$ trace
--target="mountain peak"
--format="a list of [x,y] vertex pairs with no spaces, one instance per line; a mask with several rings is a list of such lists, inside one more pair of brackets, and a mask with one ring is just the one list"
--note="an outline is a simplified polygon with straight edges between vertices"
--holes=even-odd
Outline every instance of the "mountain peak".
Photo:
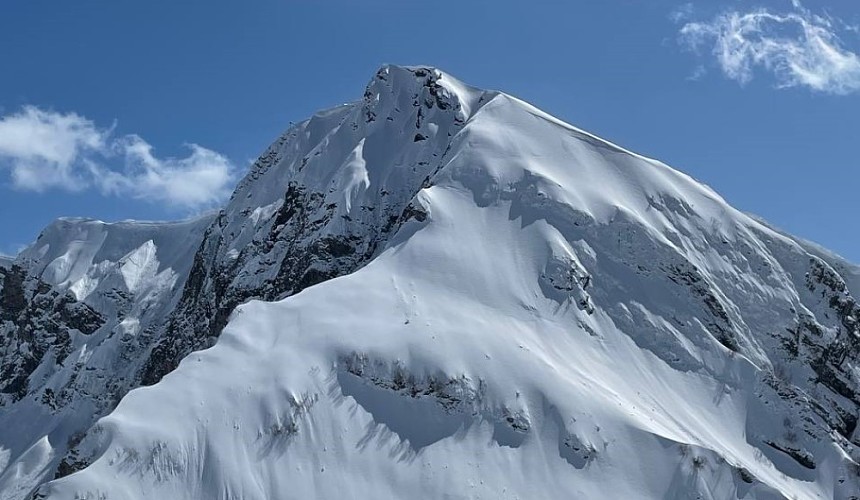
[[[189,239],[181,227],[129,228],[116,232],[101,223],[59,224],[34,245],[46,281],[70,288],[82,305],[27,275],[0,270],[6,348],[0,359],[12,395],[0,400],[0,429],[28,429],[0,437],[9,471],[40,470],[25,481],[0,471],[0,493],[41,487],[35,496],[61,500],[94,496],[138,498],[337,497],[361,483],[357,496],[528,498],[681,498],[853,498],[858,485],[860,384],[860,307],[851,294],[859,271],[747,217],[688,176],[584,132],[506,94],[475,89],[434,68],[387,65],[377,71],[360,101],[319,113],[291,128],[261,156],[222,211]],[[173,241],[183,241],[184,252],[168,250]],[[43,426],[21,425],[39,415]]]
[[369,117],[384,114],[394,108],[398,109],[422,105],[429,110],[435,108],[440,110],[452,112],[461,120],[466,121],[478,107],[480,102],[484,101],[488,92],[467,85],[437,68],[426,66],[403,66],[387,64],[381,67],[367,86],[364,96],[364,105]]

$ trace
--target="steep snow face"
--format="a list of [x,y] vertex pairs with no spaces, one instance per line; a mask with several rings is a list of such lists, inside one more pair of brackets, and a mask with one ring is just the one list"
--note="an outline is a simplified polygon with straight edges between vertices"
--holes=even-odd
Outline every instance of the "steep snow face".
[[446,163],[452,141],[472,116],[496,94],[469,87],[434,69],[387,66],[379,70],[366,89],[362,101],[323,111],[290,129],[269,148],[253,166],[209,231],[195,262],[182,300],[171,318],[170,333],[155,347],[141,379],[146,384],[155,383],[189,352],[210,345],[223,328],[235,307],[251,298],[276,301],[322,281],[354,271],[370,260],[406,220],[425,216],[411,204],[415,196]]
[[135,379],[148,347],[163,329],[162,325],[178,299],[205,228],[212,222],[212,215],[177,223],[124,222],[111,224],[85,219],[60,219],[44,230],[36,242],[11,261],[0,266],[0,399],[0,499],[22,499],[40,483],[74,470],[74,458],[65,456],[97,418],[112,409],[128,390],[139,385]]
[[[213,219],[212,215],[185,222],[173,223],[122,222],[107,224],[100,221],[80,219],[60,219],[44,230],[34,244],[22,251],[17,260],[25,264],[29,273],[50,284],[73,291],[77,300],[98,300],[92,294],[102,288],[120,288],[128,292],[139,293],[139,287],[152,282],[162,272],[168,270],[174,276],[188,273],[193,252],[197,250],[193,243],[199,243],[201,231]],[[103,282],[110,282],[109,286],[103,286]]]
[[292,129],[260,160],[211,229],[198,255],[177,314],[199,331],[184,347],[200,345],[199,336],[215,335],[217,311],[250,296],[289,296],[278,302],[253,301],[236,309],[214,347],[190,354],[157,385],[132,391],[73,450],[87,468],[41,487],[35,498],[442,498],[855,498],[860,488],[858,413],[858,307],[854,299],[860,269],[806,242],[799,242],[729,207],[719,196],[681,173],[596,138],[507,95],[473,90],[435,69],[386,67],[373,79],[362,102],[322,113]]

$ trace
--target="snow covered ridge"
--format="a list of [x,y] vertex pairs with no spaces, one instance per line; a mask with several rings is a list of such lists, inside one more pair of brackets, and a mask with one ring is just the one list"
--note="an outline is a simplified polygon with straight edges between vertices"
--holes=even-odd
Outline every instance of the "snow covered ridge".
[[[592,136],[506,94],[472,88],[433,68],[385,66],[373,77],[360,101],[321,112],[290,129],[263,154],[217,216],[173,225],[110,228],[100,223],[61,221],[10,266],[0,266],[0,313],[5,331],[0,370],[11,366],[19,382],[0,407],[0,498],[115,499],[158,498],[559,498],[856,498],[860,490],[858,333],[860,269],[808,243],[784,235],[730,207],[714,192],[675,170]],[[69,317],[92,310],[94,331]]]

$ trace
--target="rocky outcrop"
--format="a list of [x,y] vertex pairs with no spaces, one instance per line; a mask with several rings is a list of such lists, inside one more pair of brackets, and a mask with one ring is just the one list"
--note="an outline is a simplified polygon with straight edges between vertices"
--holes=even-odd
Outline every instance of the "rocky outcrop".
[[6,396],[0,402],[8,404],[19,400],[29,393],[31,388],[29,383],[31,375],[44,362],[62,365],[74,348],[73,339],[93,334],[105,323],[105,319],[91,307],[84,303],[77,301],[72,293],[58,290],[36,277],[30,276],[20,265],[13,265],[7,269],[0,267],[0,329],[3,341],[0,345],[0,359],[5,360],[0,369],[0,392]]

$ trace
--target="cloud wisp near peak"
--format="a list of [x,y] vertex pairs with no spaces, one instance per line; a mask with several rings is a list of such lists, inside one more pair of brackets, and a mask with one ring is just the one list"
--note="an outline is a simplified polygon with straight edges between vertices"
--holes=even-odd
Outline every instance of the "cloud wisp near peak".
[[117,136],[112,128],[100,128],[91,120],[74,112],[62,113],[33,106],[25,106],[20,111],[0,117],[0,170],[8,171],[12,185],[15,189],[37,192],[56,190],[76,192],[95,190],[104,195],[127,196],[153,203],[165,203],[176,208],[193,210],[211,206],[227,197],[235,180],[236,168],[226,156],[196,144],[187,144],[189,152],[185,157],[156,157],[151,145],[138,135],[132,134]]
[[669,17],[680,24],[679,44],[701,56],[710,53],[716,60],[716,65],[725,76],[743,85],[751,81],[762,71],[771,75],[779,88],[802,87],[829,94],[846,95],[860,91],[860,57],[848,41],[857,41],[858,35],[855,28],[833,16],[816,14],[795,0],[788,11],[781,11],[764,8],[725,11],[708,20],[696,20],[691,3],[677,10]]

